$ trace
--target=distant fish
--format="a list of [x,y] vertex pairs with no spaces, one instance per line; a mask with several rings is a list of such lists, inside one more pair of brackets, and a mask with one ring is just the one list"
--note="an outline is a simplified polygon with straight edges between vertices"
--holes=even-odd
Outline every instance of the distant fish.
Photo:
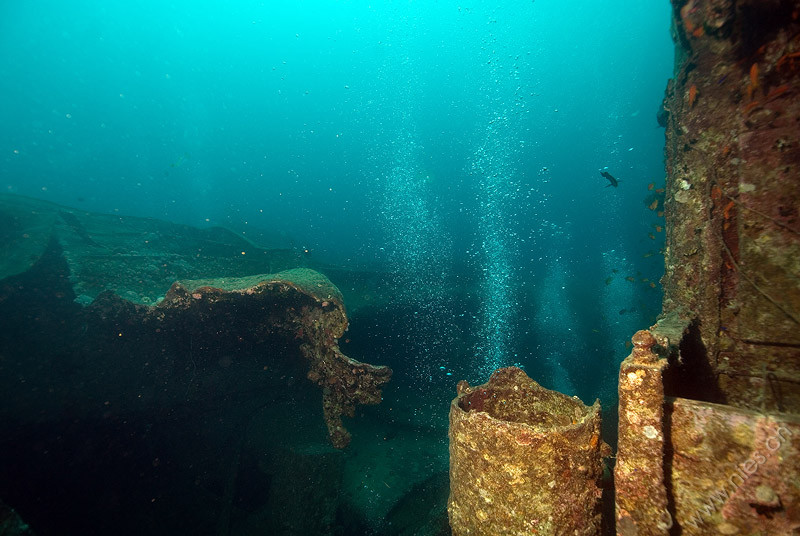
[[608,180],[609,184],[605,187],[614,186],[612,187],[617,187],[619,182],[616,178],[606,171],[600,171],[601,176]]
[[693,107],[696,100],[698,91],[696,85],[693,84],[689,89],[688,94],[688,103],[690,108]]
[[759,68],[757,63],[753,63],[750,69],[749,77],[750,79],[750,83],[747,90],[748,99],[752,100],[755,90],[759,88]]
[[185,152],[183,155],[179,156],[177,160],[170,164],[170,168],[175,168],[179,167],[185,163],[190,157],[189,153]]

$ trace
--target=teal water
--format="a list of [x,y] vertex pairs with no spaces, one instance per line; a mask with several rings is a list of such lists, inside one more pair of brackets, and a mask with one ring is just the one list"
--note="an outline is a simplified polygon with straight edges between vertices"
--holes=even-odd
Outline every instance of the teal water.
[[[385,273],[404,308],[391,321],[364,315],[353,318],[352,357],[395,367],[400,390],[453,395],[457,379],[483,383],[494,368],[517,364],[545,386],[614,407],[617,364],[628,354],[625,343],[635,331],[651,325],[661,306],[663,218],[649,208],[664,182],[664,133],[655,120],[673,62],[669,2],[655,0],[484,2],[419,1],[173,2],[61,2],[35,0],[2,4],[0,17],[0,189],[91,211],[150,217],[198,226],[222,225],[265,245],[308,250],[317,263]],[[614,188],[598,173],[605,168],[621,182]]]

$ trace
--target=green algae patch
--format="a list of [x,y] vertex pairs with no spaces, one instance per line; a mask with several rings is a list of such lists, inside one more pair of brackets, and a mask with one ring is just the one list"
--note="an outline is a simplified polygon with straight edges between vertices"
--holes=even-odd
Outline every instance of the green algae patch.
[[178,281],[183,287],[194,288],[209,287],[231,292],[256,288],[262,283],[267,284],[275,282],[282,282],[293,287],[298,291],[314,297],[319,301],[334,301],[338,306],[343,306],[344,300],[340,291],[326,276],[319,272],[308,268],[295,268],[272,274],[259,274],[241,277],[224,277],[208,279],[201,279]]

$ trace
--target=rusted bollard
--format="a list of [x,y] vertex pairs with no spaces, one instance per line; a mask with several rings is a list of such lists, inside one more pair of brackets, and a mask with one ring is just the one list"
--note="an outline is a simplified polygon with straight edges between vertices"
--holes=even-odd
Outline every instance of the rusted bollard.
[[517,367],[498,369],[486,384],[473,388],[465,381],[458,383],[458,396],[451,402],[449,427],[450,449],[450,494],[447,511],[454,536],[537,534],[541,535],[572,534],[589,536],[599,534],[601,527],[600,509],[602,466],[601,455],[604,445],[600,438],[600,401],[589,407],[576,398],[543,388]]

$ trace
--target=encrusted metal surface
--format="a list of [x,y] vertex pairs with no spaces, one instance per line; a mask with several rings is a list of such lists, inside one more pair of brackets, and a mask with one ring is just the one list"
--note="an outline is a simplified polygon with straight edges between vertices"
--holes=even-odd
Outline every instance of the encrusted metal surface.
[[640,534],[657,535],[668,535],[670,526],[667,491],[665,487],[664,446],[666,440],[663,428],[664,412],[663,372],[668,360],[657,356],[653,350],[656,340],[649,331],[643,330],[636,333],[633,338],[633,353],[621,364],[619,380],[619,433],[617,459],[615,469],[616,507],[616,525],[618,535],[633,536]]
[[665,310],[681,306],[696,313],[703,359],[715,375],[720,402],[753,409],[798,412],[800,408],[800,98],[800,2],[781,0],[759,1],[673,0],[675,37],[680,51],[675,77],[668,86],[665,108],[669,113],[666,136],[667,173],[665,207],[667,230]]
[[331,442],[336,448],[344,448],[350,443],[350,435],[343,425],[342,415],[353,417],[357,404],[378,404],[381,400],[381,388],[391,377],[391,368],[360,362],[350,358],[341,351],[338,342],[345,332],[348,324],[341,293],[325,276],[311,269],[299,268],[278,273],[236,278],[184,281],[173,284],[162,302],[127,321],[159,325],[158,330],[171,331],[175,326],[193,322],[197,325],[211,323],[221,336],[227,331],[246,330],[262,338],[277,333],[288,334],[295,339],[308,363],[307,378],[321,387],[323,411]]
[[674,523],[684,536],[715,534],[759,534],[772,535],[795,534],[800,528],[800,417],[787,415],[765,415],[738,408],[677,398],[667,404],[669,434],[672,440],[668,454]]
[[510,367],[496,371],[488,383],[474,388],[462,380],[450,408],[450,493],[448,512],[453,534],[457,536],[554,534],[599,535],[601,523],[599,505],[601,490],[598,484],[602,474],[601,455],[606,447],[600,438],[600,402],[588,407],[579,400],[544,388],[527,376],[521,369]]
[[620,368],[620,428],[615,478],[616,494],[616,532],[622,536],[654,535],[761,534],[793,534],[800,529],[800,416],[788,414],[767,414],[736,407],[682,398],[665,397],[664,386],[671,366],[682,366],[677,351],[684,343],[678,337],[689,333],[688,324],[677,315],[671,315],[648,331],[639,331],[633,338],[634,350]]

